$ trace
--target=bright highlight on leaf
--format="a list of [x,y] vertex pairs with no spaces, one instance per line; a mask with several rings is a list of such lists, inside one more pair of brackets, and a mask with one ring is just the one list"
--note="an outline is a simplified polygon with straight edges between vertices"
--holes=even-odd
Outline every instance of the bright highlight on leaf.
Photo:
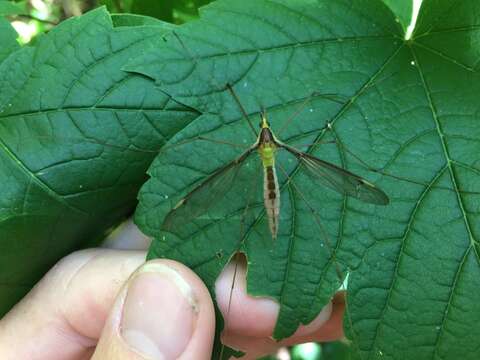
[[294,359],[303,360],[316,360],[321,359],[321,346],[318,344],[310,342],[310,343],[301,344],[296,346],[292,349],[292,356]]

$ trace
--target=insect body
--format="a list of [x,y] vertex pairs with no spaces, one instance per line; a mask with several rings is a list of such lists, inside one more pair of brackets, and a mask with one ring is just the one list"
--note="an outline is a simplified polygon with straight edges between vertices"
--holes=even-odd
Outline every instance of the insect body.
[[278,231],[279,216],[280,208],[280,194],[277,175],[275,165],[275,155],[277,148],[277,143],[268,123],[264,112],[261,113],[261,130],[257,142],[258,152],[262,161],[264,172],[264,203],[268,218],[270,231],[274,240],[276,238]]

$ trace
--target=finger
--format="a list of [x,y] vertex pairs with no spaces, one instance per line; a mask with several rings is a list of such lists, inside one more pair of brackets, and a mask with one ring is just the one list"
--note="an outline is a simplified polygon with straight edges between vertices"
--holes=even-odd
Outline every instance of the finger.
[[[237,264],[232,263],[223,271],[216,283],[217,301],[225,319],[225,330],[223,336],[224,342],[238,349],[249,352],[268,353],[282,344],[271,339],[280,307],[274,300],[263,298],[255,298],[246,294],[246,266],[244,261]],[[292,344],[310,341],[324,341],[343,337],[342,322],[344,303],[336,296],[333,303],[328,303],[310,324],[300,326],[293,336],[283,341],[283,344]],[[232,291],[232,281],[235,276],[235,284]]]
[[[278,342],[269,337],[252,337],[229,334],[223,337],[224,342],[236,349],[239,349],[248,354],[240,359],[244,360],[255,359],[273,353],[281,347],[288,346],[310,342],[325,342],[337,340],[343,338],[343,318],[345,306],[344,297],[344,293],[337,293],[332,302],[332,308],[331,317],[317,329],[311,333],[302,334],[302,331],[297,331],[293,336]],[[322,315],[319,315],[314,321],[315,322]],[[308,325],[313,325],[313,323]]]
[[255,298],[246,294],[246,266],[244,258],[239,258],[243,261],[232,262],[224,269],[218,278],[215,285],[216,300],[225,320],[225,331],[231,333],[240,334],[244,336],[267,337],[272,335],[279,309],[278,303],[270,299],[264,298]]
[[151,238],[144,235],[133,221],[131,218],[120,225],[118,230],[111,233],[103,242],[102,247],[107,248],[113,249],[132,250],[147,250],[151,243]]
[[144,262],[145,252],[126,252],[96,249],[77,252],[63,259],[53,268],[44,277],[21,302],[16,305],[0,322],[0,359],[34,360],[39,359],[81,359],[91,351],[91,347],[95,346],[115,297],[122,285],[136,268]]
[[130,359],[134,360],[147,359],[210,359],[213,344],[215,321],[213,306],[209,293],[202,281],[190,270],[177,262],[166,260],[154,260],[141,267],[131,278],[119,294],[115,302],[94,355],[92,359]]

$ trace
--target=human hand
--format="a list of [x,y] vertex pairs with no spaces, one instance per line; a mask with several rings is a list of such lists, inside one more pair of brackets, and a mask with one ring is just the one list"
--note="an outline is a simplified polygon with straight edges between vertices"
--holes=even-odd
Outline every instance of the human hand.
[[[21,302],[0,321],[0,359],[30,360],[125,359],[210,359],[214,333],[214,315],[212,302],[206,287],[193,272],[181,264],[167,260],[155,260],[144,264],[145,252],[96,249],[74,253],[59,262]],[[271,300],[251,298],[245,294],[245,267],[240,265],[237,272],[237,277],[224,340],[229,344],[248,353],[245,359],[253,359],[263,354],[272,352],[281,345],[300,343],[308,341],[328,341],[342,337],[343,296],[337,296],[331,304],[327,305],[314,322],[299,329],[293,337],[277,343],[270,338],[278,311],[278,305]],[[222,274],[217,282],[216,292],[221,309],[226,313],[234,266],[230,265]]]

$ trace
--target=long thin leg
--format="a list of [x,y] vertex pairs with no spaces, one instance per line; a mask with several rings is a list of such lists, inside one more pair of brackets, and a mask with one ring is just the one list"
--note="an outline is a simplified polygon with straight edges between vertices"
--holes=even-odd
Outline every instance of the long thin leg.
[[[240,109],[243,116],[246,120],[255,137],[255,139],[258,135],[245,109],[241,103],[240,99],[236,93],[235,92],[232,86],[228,83],[224,86],[231,94],[239,108]],[[177,33],[178,32],[172,31],[173,35],[175,36],[182,47],[187,53],[190,58],[195,62],[195,65],[198,65],[198,60],[190,51],[186,46],[183,41]],[[218,82],[216,82],[216,86],[218,86]]]
[[254,127],[249,117],[238,96],[231,85],[227,83],[226,87],[229,91],[237,104],[248,124],[250,128],[255,136],[255,139],[258,135],[257,132]]
[[338,95],[336,94],[322,94],[317,92],[313,92],[299,105],[297,109],[285,122],[282,126],[277,132],[280,135],[290,124],[305,108],[312,99],[313,97],[318,96],[323,97],[343,105],[344,103],[337,100],[332,97],[333,96]]
[[[431,185],[427,183],[410,179],[393,174],[388,173],[380,169],[376,169],[370,165],[346,147],[341,140],[337,137],[336,133],[330,125],[328,128],[332,133],[335,139],[334,140],[343,151],[347,153],[351,156],[362,166],[368,171],[375,173],[392,178],[396,180],[403,181],[418,185],[425,187],[430,187]],[[439,189],[457,192],[458,190],[448,187],[435,185],[434,188]],[[479,195],[480,191],[460,191],[461,194],[468,194]]]
[[[233,292],[235,287],[237,272],[238,274],[238,265],[239,261],[235,259],[239,250],[244,243],[247,235],[247,231],[245,222],[247,215],[251,208],[250,205],[255,199],[255,189],[257,185],[255,182],[259,180],[255,176],[251,178],[253,181],[249,188],[247,196],[247,203],[241,217],[240,224],[240,239],[234,254],[232,258],[235,262],[234,272],[230,289],[228,302],[227,309],[224,320],[224,331],[227,327],[227,323],[230,315],[233,296]],[[218,359],[223,360],[225,346],[222,341],[220,355]]]
[[[337,276],[341,285],[342,283],[343,285],[344,279],[340,266],[336,260],[336,249],[333,248],[330,239],[326,230],[322,223],[319,215],[315,208],[311,205],[307,198],[303,193],[298,187],[293,180],[282,166],[278,165],[278,167],[287,178],[287,186],[292,186],[296,192],[300,195],[301,199],[304,201],[311,213],[314,218],[314,220],[320,231],[323,237],[322,241],[326,246],[329,252],[330,258],[334,264]],[[357,337],[353,327],[353,322],[349,310],[347,302],[347,297],[345,297],[345,312],[346,312],[353,339],[353,342],[356,347],[359,353]]]

